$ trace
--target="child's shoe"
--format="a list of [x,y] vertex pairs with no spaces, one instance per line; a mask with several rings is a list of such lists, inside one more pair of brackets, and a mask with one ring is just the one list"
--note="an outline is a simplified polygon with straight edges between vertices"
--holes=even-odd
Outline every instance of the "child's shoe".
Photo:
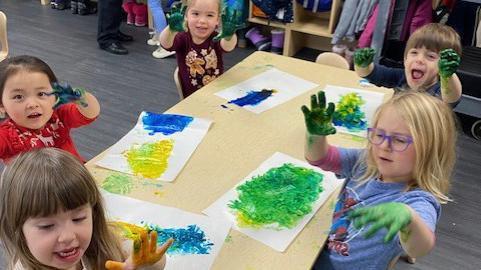
[[165,58],[167,57],[175,54],[175,51],[168,51],[164,49],[160,46],[152,53],[152,56],[155,58]]
[[271,42],[269,38],[265,36],[264,36],[260,33],[260,29],[257,27],[253,27],[247,32],[245,36],[252,42],[259,52],[260,51],[269,51],[271,47]]
[[158,34],[154,31],[150,32],[149,31],[150,37],[151,38],[147,40],[147,44],[153,46],[158,46],[160,45],[159,38],[159,34]]
[[345,56],[345,52],[347,48],[347,46],[343,44],[337,44],[333,46],[332,51],[333,52],[337,54],[338,54],[343,57]]
[[78,0],[71,0],[70,3],[71,10],[72,14],[78,14]]
[[52,9],[56,9],[57,5],[55,1],[56,0],[51,0],[50,5],[50,6]]
[[284,41],[284,37],[285,35],[283,30],[281,29],[275,29],[271,30],[271,37],[272,35],[271,41],[272,39],[271,48],[271,52],[278,54],[282,54],[283,50]]
[[142,27],[146,25],[147,19],[147,6],[143,4],[134,4],[132,9],[135,16],[135,26]]
[[56,9],[60,10],[64,10],[64,9],[68,8],[67,1],[68,0],[57,0],[55,1],[56,5]]
[[132,25],[135,23],[135,15],[133,11],[133,6],[136,4],[133,2],[124,2],[122,6],[124,10],[127,14],[127,24]]

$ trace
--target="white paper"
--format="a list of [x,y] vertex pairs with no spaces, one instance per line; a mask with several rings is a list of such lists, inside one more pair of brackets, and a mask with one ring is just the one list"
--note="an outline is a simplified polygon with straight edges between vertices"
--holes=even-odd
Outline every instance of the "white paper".
[[[256,105],[246,105],[242,107],[247,110],[258,114],[281,104],[318,86],[317,84],[311,82],[274,68],[268,70],[249,79],[238,84],[216,93],[214,94],[229,101],[231,101],[246,96],[251,91],[260,91],[263,89],[273,89],[277,91],[269,97]],[[234,104],[225,104],[228,106],[238,106]]]
[[335,126],[338,132],[346,133],[354,135],[363,137],[367,137],[367,128],[371,125],[374,114],[376,110],[383,102],[385,94],[377,92],[362,90],[360,89],[343,87],[339,86],[327,85],[324,90],[326,98],[326,102],[333,102],[336,106],[340,100],[341,96],[352,93],[356,93],[366,102],[361,107],[361,111],[365,113],[365,119],[367,122],[367,126],[365,130],[359,131],[349,131],[346,127],[340,126]]
[[142,222],[158,225],[163,228],[185,228],[189,225],[195,225],[201,229],[205,234],[209,242],[213,243],[208,254],[192,254],[178,255],[180,254],[171,255],[167,253],[167,262],[165,270],[185,269],[200,270],[205,270],[210,269],[224,242],[229,232],[231,225],[230,223],[200,215],[191,213],[174,208],[164,206],[106,192],[101,192],[105,201],[106,209],[110,220],[115,221],[121,221],[138,225]]
[[149,135],[150,131],[143,128],[142,118],[146,112],[142,112],[139,117],[136,126],[115,144],[109,150],[105,156],[101,160],[97,161],[96,165],[117,171],[130,174],[134,174],[126,158],[123,153],[131,149],[135,145],[141,145],[147,143],[154,143],[162,140],[169,139],[173,140],[174,144],[171,154],[168,160],[168,166],[161,176],[156,179],[169,182],[173,181],[180,172],[207,132],[212,122],[210,120],[199,118],[194,118],[192,122],[180,132],[177,132],[169,135],[165,135],[159,132]]
[[[287,155],[277,152],[263,163],[255,170],[220,198],[207,208],[203,212],[209,216],[215,218],[223,219],[233,223],[233,228],[269,246],[278,251],[282,252],[286,250],[289,245],[301,231],[313,216],[335,190],[338,186],[342,185],[343,180],[337,179],[333,173],[324,171],[317,167],[311,165],[306,162],[295,159]],[[298,225],[291,229],[271,229],[267,228],[255,229],[240,227],[237,224],[236,218],[228,207],[228,203],[238,198],[236,187],[243,184],[254,177],[266,173],[269,169],[281,166],[286,163],[291,163],[298,166],[314,170],[324,175],[322,183],[323,190],[319,195],[318,199],[312,206],[312,212],[299,221]]]

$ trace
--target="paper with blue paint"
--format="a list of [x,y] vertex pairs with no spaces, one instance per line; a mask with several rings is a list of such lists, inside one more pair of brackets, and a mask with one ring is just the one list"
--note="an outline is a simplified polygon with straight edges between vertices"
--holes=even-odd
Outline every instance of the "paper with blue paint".
[[219,253],[229,232],[231,225],[230,223],[210,218],[204,215],[195,214],[171,207],[164,206],[119,195],[106,192],[102,192],[107,212],[108,219],[112,221],[120,221],[141,226],[150,224],[165,233],[159,233],[159,239],[166,238],[170,236],[177,237],[177,245],[174,241],[173,246],[167,253],[167,263],[165,270],[181,269],[204,270],[210,269],[216,257]]
[[216,93],[216,95],[227,100],[225,106],[231,109],[239,107],[255,113],[261,113],[280,105],[318,86],[317,84],[285,72],[275,68],[269,68],[269,69],[249,79]]
[[139,117],[136,125],[128,133],[109,149],[104,157],[95,164],[112,170],[139,176],[144,178],[153,179],[170,182],[174,180],[188,161],[190,157],[201,142],[207,133],[212,121],[207,119],[198,118],[186,115],[166,114],[159,114],[151,112],[142,112]]
[[[276,152],[256,169],[243,179],[234,187],[203,211],[206,214],[210,217],[233,223],[233,228],[263,243],[280,252],[285,251],[298,234],[299,234],[318,210],[327,200],[334,191],[343,184],[343,180],[339,179],[331,172],[327,172],[304,161],[299,160],[282,153]],[[246,182],[258,177],[263,176],[272,169],[284,166],[286,164],[292,165],[300,168],[304,168],[323,175],[322,186],[322,191],[311,207],[312,209],[310,213],[303,216],[294,227],[290,228],[283,227],[278,224],[270,224],[260,227],[253,228],[244,226],[240,224],[236,214],[229,205],[234,201],[240,198],[240,194],[237,187],[244,185]],[[294,188],[289,185],[285,188]],[[276,209],[276,204],[271,206]]]
[[372,119],[376,110],[383,102],[385,97],[384,93],[353,88],[349,88],[340,86],[326,85],[324,90],[327,102],[333,102],[336,106],[335,114],[334,125],[338,132],[344,133],[366,138],[367,136],[367,128],[371,125]]

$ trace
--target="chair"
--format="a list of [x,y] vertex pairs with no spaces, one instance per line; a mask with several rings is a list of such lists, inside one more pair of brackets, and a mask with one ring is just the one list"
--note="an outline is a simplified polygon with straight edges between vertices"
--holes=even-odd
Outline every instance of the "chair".
[[0,57],[0,61],[4,60],[8,55],[8,50],[7,31],[7,20],[6,15],[2,12],[0,11]]
[[174,72],[174,79],[176,86],[180,99],[181,100],[185,99],[184,98],[184,96],[181,84],[180,85],[179,74],[179,70],[177,66]]
[[321,64],[327,65],[343,69],[347,69],[348,70],[350,69],[350,65],[348,61],[343,57],[338,54],[331,52],[325,52],[318,55],[315,62]]

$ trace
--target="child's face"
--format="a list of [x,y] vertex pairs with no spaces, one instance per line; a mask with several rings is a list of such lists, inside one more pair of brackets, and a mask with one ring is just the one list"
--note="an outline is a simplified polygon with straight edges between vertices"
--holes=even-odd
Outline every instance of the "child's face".
[[[387,182],[407,182],[412,181],[415,162],[415,152],[414,145],[410,144],[403,152],[393,151],[387,139],[379,145],[372,145],[372,154],[383,180]],[[394,107],[388,107],[383,112],[375,128],[384,130],[387,135],[394,135],[394,134],[407,136],[411,136],[408,127],[405,122]]]
[[420,48],[413,48],[409,49],[407,53],[404,61],[405,69],[405,73],[408,85],[411,89],[416,90],[420,89],[422,87],[427,87],[431,86],[438,81],[438,66],[439,56],[437,52],[432,51],[428,50],[424,47]]
[[38,72],[30,72],[21,70],[7,79],[4,86],[0,109],[2,112],[8,114],[8,117],[18,125],[30,129],[40,129],[46,124],[51,117],[53,112],[52,108],[55,103],[55,96],[48,96],[47,93],[52,93],[52,88],[48,77],[46,74]]
[[60,269],[77,269],[81,259],[88,247],[91,241],[93,225],[92,224],[92,210],[91,206],[87,204],[76,209],[67,211],[61,211],[54,215],[43,217],[29,218],[24,224],[22,228],[28,247],[32,255],[40,262],[46,265]]
[[214,32],[216,28],[219,23],[219,0],[196,0],[188,9],[186,17],[189,31],[195,43],[200,43],[204,41]]

